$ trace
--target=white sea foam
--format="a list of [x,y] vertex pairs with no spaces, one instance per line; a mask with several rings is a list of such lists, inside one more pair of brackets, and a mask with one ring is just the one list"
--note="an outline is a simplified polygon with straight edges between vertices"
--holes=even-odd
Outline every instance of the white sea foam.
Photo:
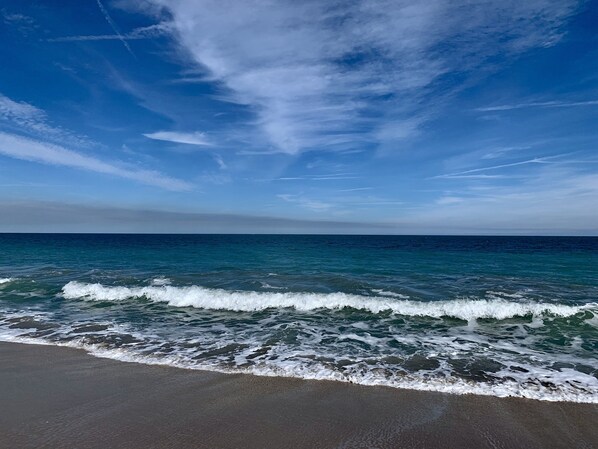
[[167,278],[163,277],[159,277],[152,280],[151,284],[155,286],[162,286],[171,284],[171,280]]
[[262,288],[269,289],[282,290],[286,289],[286,287],[276,286],[274,286],[265,282],[260,281],[260,284]]
[[[565,366],[586,365],[587,369],[598,369],[598,361],[585,355],[579,337],[571,343],[579,348],[570,347],[568,353],[550,354],[535,346],[536,336],[499,341],[492,336],[464,331],[464,326],[436,329],[417,330],[396,323],[389,327],[384,323],[376,330],[376,323],[388,319],[372,320],[369,325],[359,322],[347,329],[345,320],[320,326],[316,323],[302,323],[297,318],[280,322],[269,316],[239,327],[237,321],[195,324],[192,332],[182,326],[149,327],[126,323],[115,323],[109,319],[75,322],[47,312],[0,312],[0,341],[46,344],[82,348],[93,355],[122,361],[233,373],[246,373],[263,376],[277,376],[349,382],[365,385],[373,385],[461,394],[473,394],[522,397],[541,400],[598,403],[598,378]],[[492,360],[502,367],[499,371],[489,373],[493,380],[487,382],[464,378],[458,367],[450,363],[456,359],[473,356],[472,360]],[[413,353],[439,364],[415,371],[405,370],[401,361]],[[40,333],[32,328],[11,325],[20,322],[38,321],[54,325],[50,333]],[[272,336],[284,329],[297,336],[296,342],[280,341],[273,343]],[[135,338],[133,343],[117,344],[119,336]],[[562,362],[563,368],[552,367],[554,361]],[[97,328],[86,331],[81,329],[92,324]],[[380,327],[389,329],[390,333],[379,333]],[[399,361],[387,360],[390,354]],[[98,324],[107,328],[98,330]]]
[[372,289],[372,293],[373,292],[380,296],[392,297],[404,299],[408,299],[409,297],[410,296],[394,292],[388,291],[381,289]]
[[518,293],[510,293],[499,291],[487,291],[486,294],[490,297],[509,298],[516,299],[520,299],[524,297],[522,293],[516,292]]
[[372,297],[341,293],[312,293],[232,291],[220,289],[210,289],[199,286],[178,287],[170,285],[138,287],[108,286],[71,281],[62,288],[65,299],[81,299],[99,301],[120,301],[136,298],[144,298],[156,302],[162,302],[175,307],[192,307],[204,309],[242,311],[254,312],[272,308],[293,308],[300,311],[308,311],[320,309],[342,309],[347,307],[377,313],[387,311],[404,316],[451,317],[469,321],[481,318],[485,318],[501,320],[518,316],[543,316],[548,315],[566,317],[588,310],[598,313],[598,305],[594,303],[581,306],[532,302],[515,302],[502,299],[459,299],[427,302],[380,297]]
[[0,285],[3,284],[9,283],[10,282],[14,280],[13,278],[0,278]]
[[552,387],[546,387],[540,382],[531,382],[522,375],[520,381],[514,379],[512,371],[507,372],[505,380],[495,383],[474,382],[451,376],[439,377],[404,375],[389,376],[375,371],[361,371],[349,374],[344,374],[331,368],[319,365],[307,365],[301,362],[288,360],[284,363],[268,365],[257,365],[246,367],[225,367],[211,361],[197,362],[191,363],[177,355],[164,355],[140,354],[129,348],[107,348],[101,345],[85,343],[81,340],[55,341],[18,335],[5,330],[0,332],[0,341],[44,345],[51,345],[83,349],[93,356],[127,362],[155,365],[166,365],[180,368],[230,373],[243,373],[271,377],[290,377],[311,380],[322,380],[346,382],[370,386],[383,386],[424,391],[433,391],[459,395],[472,394],[500,397],[516,397],[555,402],[598,403],[598,386],[595,378],[566,368],[559,373],[551,373],[551,379],[563,381]]

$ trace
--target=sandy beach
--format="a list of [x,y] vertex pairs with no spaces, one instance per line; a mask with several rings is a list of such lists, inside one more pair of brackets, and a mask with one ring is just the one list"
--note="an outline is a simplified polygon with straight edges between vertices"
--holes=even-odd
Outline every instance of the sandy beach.
[[530,400],[467,395],[463,396],[376,387],[366,387],[342,383],[235,375],[126,363],[92,357],[81,350],[49,346],[0,343],[0,447],[13,448],[363,448],[471,448],[598,448],[598,405],[553,403]]

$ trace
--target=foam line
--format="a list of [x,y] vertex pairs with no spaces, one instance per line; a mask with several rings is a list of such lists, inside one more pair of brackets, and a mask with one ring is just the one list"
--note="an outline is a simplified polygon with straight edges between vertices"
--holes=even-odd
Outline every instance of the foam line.
[[[565,383],[556,388],[545,387],[539,383],[527,383],[524,387],[515,380],[505,380],[496,384],[475,383],[453,377],[445,378],[421,378],[410,376],[401,376],[389,377],[370,372],[358,373],[347,376],[325,367],[279,366],[252,366],[247,368],[235,367],[225,367],[205,362],[187,363],[176,356],[159,356],[148,354],[138,354],[130,348],[109,349],[99,345],[83,343],[79,340],[60,342],[15,335],[10,333],[0,332],[0,341],[67,347],[83,349],[93,356],[125,362],[153,365],[162,365],[180,368],[228,373],[242,373],[270,377],[287,377],[311,380],[324,380],[346,382],[369,386],[384,386],[403,389],[440,392],[459,395],[468,394],[501,397],[516,397],[554,402],[598,403],[598,396],[595,385],[590,385],[590,391],[583,391],[569,383]],[[562,375],[570,379],[572,374],[570,370]]]

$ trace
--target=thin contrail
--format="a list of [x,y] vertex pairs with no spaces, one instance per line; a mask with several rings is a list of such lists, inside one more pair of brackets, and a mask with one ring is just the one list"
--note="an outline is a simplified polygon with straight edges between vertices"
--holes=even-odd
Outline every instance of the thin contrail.
[[594,106],[598,105],[598,100],[587,100],[589,101],[566,102],[553,101],[521,103],[520,104],[502,105],[476,108],[476,111],[485,112],[503,111],[517,109],[538,107],[555,108],[565,108],[583,106]]
[[126,40],[123,37],[119,31],[116,25],[105,8],[101,2],[101,0],[97,0],[97,3],[106,20],[110,25],[115,33],[123,44],[129,53],[134,57],[136,57]]
[[481,172],[491,170],[516,166],[530,164],[550,164],[549,160],[570,154],[571,153],[564,153],[558,155],[542,157],[537,157],[532,159],[516,162],[485,167],[473,169],[468,170],[455,173],[445,174],[432,177],[433,178],[447,178]]
[[119,40],[139,40],[156,38],[165,34],[169,31],[169,24],[163,23],[159,23],[143,27],[136,28],[125,34],[120,35],[116,34],[94,35],[82,35],[66,36],[47,39],[47,42],[65,42],[88,41]]

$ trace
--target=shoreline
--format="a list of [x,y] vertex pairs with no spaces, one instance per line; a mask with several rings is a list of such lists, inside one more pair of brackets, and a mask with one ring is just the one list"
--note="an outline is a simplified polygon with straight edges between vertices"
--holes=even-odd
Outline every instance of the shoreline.
[[462,395],[351,384],[338,382],[221,373],[124,362],[95,357],[80,349],[0,341],[0,446],[20,448],[115,447],[139,448],[202,447],[208,448],[259,447],[312,448],[395,447],[508,448],[593,447],[598,445],[598,405],[470,395]]
[[159,366],[183,370],[197,371],[201,373],[210,372],[226,375],[238,375],[286,379],[293,379],[311,382],[324,382],[341,383],[369,388],[374,387],[395,389],[428,393],[436,393],[461,396],[482,396],[501,399],[519,399],[557,403],[598,404],[598,400],[584,400],[578,396],[570,396],[565,399],[561,393],[559,397],[550,396],[541,398],[536,397],[528,391],[501,395],[488,389],[467,387],[464,391],[464,385],[459,383],[450,384],[452,388],[448,385],[426,384],[423,388],[420,382],[396,384],[380,383],[366,383],[342,378],[320,377],[309,378],[287,373],[270,373],[220,369],[212,367],[188,366],[178,363],[166,362],[162,360],[143,357],[133,354],[126,356],[120,353],[115,356],[115,350],[111,349],[105,350],[91,347],[51,342],[41,339],[16,337],[7,339],[0,339],[0,343],[11,343],[35,346],[49,346],[82,351],[86,354],[95,358],[111,360],[120,363],[140,364],[150,366]]

